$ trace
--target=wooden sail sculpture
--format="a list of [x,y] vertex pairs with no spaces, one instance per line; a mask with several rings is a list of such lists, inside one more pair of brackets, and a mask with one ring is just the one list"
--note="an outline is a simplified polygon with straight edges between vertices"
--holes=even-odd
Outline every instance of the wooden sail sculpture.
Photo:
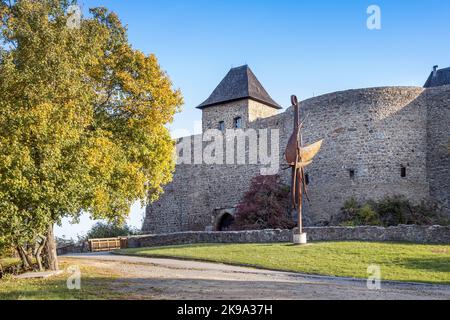
[[299,104],[296,96],[292,96],[291,101],[294,108],[294,131],[289,139],[285,154],[286,161],[292,169],[291,188],[292,211],[297,211],[298,219],[298,234],[294,234],[294,243],[301,244],[306,244],[306,234],[303,233],[302,214],[302,210],[303,192],[309,201],[305,173],[305,168],[312,163],[314,158],[318,153],[322,146],[323,140],[317,142],[308,146],[303,146],[303,140],[301,131],[304,123],[300,124],[299,117]]

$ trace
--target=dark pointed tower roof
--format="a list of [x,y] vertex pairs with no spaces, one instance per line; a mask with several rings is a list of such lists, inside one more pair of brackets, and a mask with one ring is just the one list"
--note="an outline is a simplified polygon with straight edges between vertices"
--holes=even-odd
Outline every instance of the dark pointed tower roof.
[[196,108],[203,109],[211,106],[244,99],[251,99],[263,103],[276,109],[282,109],[282,107],[273,100],[253,73],[249,67],[247,65],[231,69],[225,77],[213,92],[209,98]]
[[438,66],[435,66],[428,79],[424,86],[426,88],[437,87],[439,86],[450,85],[450,68],[438,69],[437,70]]

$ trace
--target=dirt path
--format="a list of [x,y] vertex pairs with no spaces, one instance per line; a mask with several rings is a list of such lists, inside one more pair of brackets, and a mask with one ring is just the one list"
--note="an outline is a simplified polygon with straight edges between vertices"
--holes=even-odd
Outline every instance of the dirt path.
[[112,273],[120,275],[120,279],[113,283],[113,289],[126,293],[133,299],[192,299],[197,300],[210,299],[214,300],[229,299],[255,300],[298,299],[314,299],[318,300],[329,299],[399,299],[403,300],[414,299],[450,299],[450,286],[438,286],[382,282],[382,290],[376,291],[367,289],[366,281],[328,277],[307,276],[294,273],[270,271],[210,263],[187,261],[120,256],[103,254],[99,255],[84,255],[66,256],[61,259],[68,262],[87,265],[108,270]]

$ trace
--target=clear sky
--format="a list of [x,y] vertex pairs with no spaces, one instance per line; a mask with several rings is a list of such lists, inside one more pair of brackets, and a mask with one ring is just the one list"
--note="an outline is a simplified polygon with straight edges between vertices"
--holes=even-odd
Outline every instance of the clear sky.
[[[167,71],[176,88],[181,88],[185,101],[184,111],[177,116],[171,127],[175,135],[194,131],[194,123],[201,120],[201,112],[194,108],[205,100],[231,67],[248,64],[274,100],[283,106],[288,106],[291,94],[297,94],[302,100],[325,93],[354,88],[395,85],[410,86],[423,86],[434,65],[450,67],[450,0],[347,0],[343,1],[329,0],[169,0],[82,0],[83,9],[86,13],[89,7],[104,6],[116,12],[128,27],[130,41],[136,49],[156,54],[163,69]],[[85,232],[93,222],[84,216],[80,225],[74,226],[67,223],[56,231],[58,235],[74,236]],[[367,8],[371,5],[378,5],[381,10],[381,30],[371,30],[367,29]],[[132,225],[140,227],[144,211],[137,205],[133,208],[130,221]]]

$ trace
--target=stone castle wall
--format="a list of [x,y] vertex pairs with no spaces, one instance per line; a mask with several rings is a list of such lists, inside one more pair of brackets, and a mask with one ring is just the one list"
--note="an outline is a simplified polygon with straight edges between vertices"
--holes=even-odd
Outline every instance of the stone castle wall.
[[[420,88],[373,88],[335,93],[308,100],[303,103],[308,117],[304,131],[305,143],[311,143],[321,138],[325,139],[323,147],[317,159],[307,170],[310,182],[309,189],[312,204],[306,203],[306,216],[312,224],[329,221],[331,216],[337,214],[345,201],[354,198],[359,200],[380,199],[388,195],[402,195],[415,202],[425,199],[429,196],[426,167],[426,140],[427,108],[421,96],[424,90]],[[402,167],[406,168],[406,177],[401,176]],[[350,171],[354,171],[354,178],[350,177]]]
[[[344,202],[353,197],[361,200],[382,198],[388,195],[402,195],[415,202],[432,197],[448,203],[449,191],[449,155],[442,149],[449,138],[449,100],[450,88],[425,89],[414,87],[384,87],[337,92],[302,101],[302,111],[307,117],[303,133],[306,144],[324,139],[323,148],[313,164],[307,170],[310,182],[308,186],[312,204],[305,203],[305,221],[307,225],[316,225],[329,221],[333,215],[338,214]],[[152,233],[165,233],[185,231],[201,231],[213,229],[224,209],[231,209],[237,204],[249,187],[251,178],[260,174],[261,165],[186,165],[177,166],[173,181],[166,189],[160,200],[148,207],[143,230]],[[279,160],[284,167],[283,152],[293,128],[293,109],[289,108],[283,113],[276,115],[268,113],[255,116],[256,121],[245,123],[243,127],[261,129],[267,128],[279,129],[280,141]],[[226,127],[231,129],[233,119],[245,113],[244,120],[250,119],[246,107],[248,100],[204,109],[204,129],[217,128],[218,121],[226,121]],[[281,170],[282,179],[288,184],[290,172]],[[406,177],[401,176],[402,167],[406,169]],[[354,171],[354,178],[350,177],[350,171]]]
[[424,99],[428,101],[427,106],[427,170],[430,189],[430,196],[440,202],[445,210],[450,211],[450,119],[450,86],[428,89]]

